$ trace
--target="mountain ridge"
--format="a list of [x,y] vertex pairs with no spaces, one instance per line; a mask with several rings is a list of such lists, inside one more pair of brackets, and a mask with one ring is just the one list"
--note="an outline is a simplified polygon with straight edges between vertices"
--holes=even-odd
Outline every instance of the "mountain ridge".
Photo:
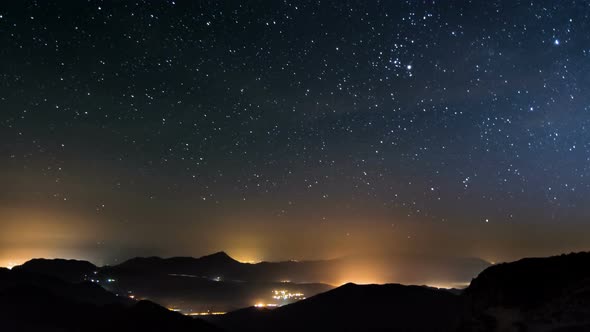
[[[513,262],[497,264],[489,267],[473,278],[469,286],[462,292],[425,286],[393,284],[358,284],[350,282],[334,289],[319,291],[306,299],[272,309],[247,307],[224,315],[206,318],[213,324],[229,331],[298,331],[302,330],[395,331],[438,331],[442,332],[491,331],[590,331],[590,252],[580,252],[540,258],[526,258]],[[90,317],[79,308],[123,306],[131,309],[99,309],[106,315],[114,314],[127,325],[135,319],[149,320],[145,314],[134,316],[133,309],[139,302],[132,301],[125,296],[117,297],[93,282],[71,283],[58,278],[17,268],[13,270],[0,269],[0,305],[4,305],[6,312],[18,315],[6,304],[21,303],[25,307],[33,303],[54,303],[57,308],[61,304],[85,317]],[[224,294],[244,296],[239,289],[245,282],[214,280],[195,276],[175,275],[140,275],[130,285],[137,289],[177,291],[181,294],[203,297],[205,291]],[[87,270],[90,265],[74,261],[58,260],[37,260],[36,263],[82,267]],[[220,252],[205,257],[204,261],[218,262],[234,264],[227,254]],[[168,316],[156,304],[145,303],[146,310],[154,307],[154,314],[161,317]],[[175,263],[192,262],[194,258],[172,258]],[[106,278],[105,271],[99,269],[93,278]],[[268,286],[299,287],[295,285],[277,283]],[[56,312],[57,320],[66,319],[63,313]],[[161,262],[161,258],[146,258],[150,261]],[[176,321],[179,316],[161,319]],[[107,296],[98,302],[97,294]],[[107,289],[110,285],[100,283]],[[180,322],[183,327],[187,320]]]
[[447,291],[420,286],[411,286],[396,284],[377,285],[377,284],[360,285],[353,283],[348,283],[339,287],[298,302],[274,309],[261,311],[257,308],[248,308],[219,317],[212,318],[212,322],[229,331],[272,331],[276,330],[287,331],[321,330],[376,331],[395,330],[406,331],[449,331],[458,324],[458,317],[452,314],[459,309],[459,297]]

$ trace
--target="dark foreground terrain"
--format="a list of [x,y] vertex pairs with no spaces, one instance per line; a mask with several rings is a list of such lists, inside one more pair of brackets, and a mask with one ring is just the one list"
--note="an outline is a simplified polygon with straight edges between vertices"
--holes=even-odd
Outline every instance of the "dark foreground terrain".
[[349,284],[301,302],[273,310],[245,309],[214,318],[213,323],[230,331],[299,331],[313,328],[338,331],[546,331],[590,331],[590,253],[578,253],[546,258],[531,258],[490,267],[473,280],[469,287],[461,292],[443,290],[414,286],[392,285],[359,285]]
[[[72,280],[72,276],[82,273],[95,273],[86,263],[73,261],[35,261],[27,267],[12,270],[0,269],[0,318],[3,331],[285,331],[551,331],[555,332],[576,331],[590,331],[590,253],[577,253],[546,258],[532,258],[489,267],[473,280],[468,288],[461,292],[418,286],[405,286],[396,284],[378,285],[362,285],[348,284],[295,303],[271,310],[262,308],[245,308],[222,316],[208,317],[207,322],[181,315],[147,301],[137,301],[107,291],[96,283]],[[49,267],[55,272],[50,276],[42,272]],[[60,272],[56,273],[55,264],[63,266]]]
[[[259,302],[283,305],[293,301],[276,301],[270,296],[274,290],[283,290],[293,293],[300,293],[306,298],[335,288],[330,284],[340,284],[352,272],[356,274],[375,266],[395,266],[395,276],[389,276],[384,272],[385,279],[407,284],[413,284],[422,280],[426,284],[428,276],[437,276],[437,281],[449,284],[464,283],[490,265],[486,261],[473,258],[443,259],[439,257],[369,257],[348,257],[330,260],[305,261],[262,262],[254,264],[239,262],[223,252],[197,258],[189,257],[160,258],[156,257],[137,257],[114,266],[98,267],[86,261],[34,259],[14,269],[47,275],[71,282],[93,281],[112,293],[127,295],[142,299],[149,299],[166,307],[180,310],[184,313],[205,312],[227,312],[247,307]],[[399,271],[399,266],[403,266],[403,272]]]
[[178,314],[149,301],[134,301],[124,297],[117,296],[90,282],[72,283],[52,277],[21,271],[10,271],[6,269],[0,269],[0,331],[131,331],[218,331],[213,326],[206,322]]

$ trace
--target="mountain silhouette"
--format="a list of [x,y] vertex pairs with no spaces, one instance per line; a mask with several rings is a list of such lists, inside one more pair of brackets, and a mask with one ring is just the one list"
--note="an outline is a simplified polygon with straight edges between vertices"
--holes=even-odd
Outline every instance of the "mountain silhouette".
[[101,280],[114,279],[118,282],[105,286],[111,291],[125,293],[131,290],[139,297],[151,299],[168,307],[178,308],[186,312],[220,311],[225,312],[249,306],[264,298],[270,300],[273,290],[285,290],[310,296],[332,289],[330,285],[311,282],[307,283],[281,282],[291,276],[309,274],[309,266],[315,267],[316,263],[307,263],[287,262],[251,264],[238,262],[223,251],[197,258],[185,257],[160,258],[156,257],[142,258],[135,258],[115,266],[100,268],[98,276]]
[[117,296],[109,292],[97,284],[85,281],[78,283],[74,283],[63,280],[56,277],[40,274],[19,269],[8,270],[7,268],[0,271],[0,292],[8,292],[15,289],[38,289],[50,294],[53,294],[68,301],[80,303],[86,303],[94,305],[119,304],[128,304],[132,302],[126,297]]
[[[150,299],[168,307],[177,308],[185,312],[221,311],[226,312],[249,306],[260,301],[276,302],[270,297],[273,290],[284,290],[294,293],[301,293],[308,297],[335,288],[328,283],[345,280],[350,273],[364,272],[367,265],[386,267],[391,257],[365,259],[361,257],[348,257],[340,259],[312,261],[263,262],[252,264],[239,262],[222,251],[198,258],[188,257],[161,258],[157,257],[136,257],[114,266],[97,267],[90,263],[81,261],[52,260],[34,259],[15,269],[20,269],[57,277],[72,282],[87,280],[98,282],[104,288],[114,293],[129,295],[144,299]],[[404,280],[420,280],[421,276],[436,274],[442,280],[468,280],[473,274],[482,270],[488,264],[478,259],[444,259],[425,257],[396,257],[392,260],[408,269],[397,268],[396,276]]]
[[476,277],[462,295],[466,310],[463,330],[467,331],[475,329],[489,331],[502,329],[508,331],[590,331],[590,253],[583,252],[544,258],[526,258],[515,262],[499,264],[486,269]]
[[229,331],[359,331],[449,331],[455,326],[460,305],[460,297],[447,291],[418,286],[406,286],[397,284],[375,285],[357,285],[351,283],[296,303],[272,310],[261,310],[257,308],[250,308],[230,313],[213,321]]
[[0,271],[0,319],[2,331],[64,331],[68,332],[81,331],[97,332],[102,331],[190,331],[194,332],[203,331],[216,331],[217,329],[204,321],[191,318],[168,310],[154,303],[143,301],[137,302],[109,293],[97,285],[90,283],[73,284],[53,277],[22,271],[10,271],[5,269]]
[[320,262],[301,263],[293,262],[250,264],[238,262],[223,251],[197,258],[187,257],[162,258],[158,257],[137,257],[114,266],[96,267],[90,263],[79,261],[53,260],[36,259],[14,269],[59,277],[69,281],[92,280],[111,292],[143,299],[150,299],[168,307],[178,308],[186,312],[229,311],[252,305],[262,297],[270,298],[273,290],[279,289],[302,293],[309,296],[329,290],[332,286],[319,283],[308,283],[302,284],[281,282],[282,275],[297,275],[300,270],[304,275],[308,265],[323,268]]
[[450,258],[404,255],[366,256],[353,256],[330,260],[302,261],[262,262],[253,264],[238,262],[223,251],[197,258],[185,257],[162,258],[158,257],[136,257],[114,266],[97,267],[88,262],[69,260],[50,260],[38,259],[32,260],[17,268],[59,277],[69,281],[85,280],[93,272],[98,271],[101,275],[115,278],[152,275],[169,275],[173,274],[245,282],[279,282],[287,280],[294,283],[313,283],[338,284],[360,274],[366,277],[392,282],[410,284],[428,284],[431,275],[437,275],[437,281],[450,285],[466,283],[476,274],[487,268],[490,264],[478,258]]
[[[286,283],[272,281],[234,280],[226,276],[238,275],[258,277],[257,273],[292,273],[302,266],[297,262],[242,264],[222,252],[198,258],[180,257],[167,259],[154,257],[132,259],[117,266],[98,268],[86,262],[57,260],[35,260],[12,270],[0,269],[0,318],[7,330],[35,331],[100,331],[117,327],[126,330],[140,330],[210,331],[217,326],[228,331],[288,331],[311,330],[340,331],[439,331],[443,332],[492,331],[520,332],[529,331],[563,332],[570,331],[590,331],[590,253],[579,253],[543,258],[531,258],[490,266],[478,275],[465,290],[446,290],[423,286],[408,286],[397,284],[373,285],[346,284],[332,290],[330,285]],[[304,289],[309,298],[273,309],[249,307],[258,295],[280,287],[294,291]],[[247,307],[224,315],[206,318],[210,324],[172,312],[151,302],[130,300],[130,293],[137,298],[147,298],[168,306],[209,310],[219,307]],[[304,263],[320,270],[333,261]],[[74,282],[80,273],[88,275],[89,270],[93,281]]]
[[277,330],[288,331],[311,330],[366,331],[446,331],[452,332],[487,331],[517,332],[532,331],[562,332],[571,331],[590,331],[590,253],[577,253],[545,258],[529,258],[514,262],[495,265],[481,272],[463,292],[440,290],[426,287],[394,285],[359,285],[349,284],[302,301],[275,309],[247,308],[230,313],[224,316],[212,318],[212,322],[230,331],[266,331]]
[[[450,258],[419,256],[396,255],[374,256],[353,256],[336,259],[311,261],[292,261],[249,263],[240,263],[224,252],[219,252],[214,254],[198,258],[186,257],[158,258],[160,257],[134,258],[115,266],[102,268],[101,271],[112,275],[181,274],[205,277],[212,279],[219,277],[226,280],[257,282],[277,282],[287,280],[296,283],[316,283],[339,284],[354,274],[367,270],[368,277],[377,278],[410,284],[420,282],[424,284],[428,283],[428,276],[437,274],[439,282],[444,282],[449,284],[466,282],[491,264],[476,258]],[[376,273],[370,273],[374,270],[380,271]]]
[[103,272],[115,274],[186,274],[202,276],[223,275],[236,275],[242,264],[232,258],[224,252],[220,252],[198,258],[188,257],[174,257],[170,258],[150,257],[141,257],[133,258],[115,266],[103,268]]
[[33,259],[21,265],[14,267],[13,270],[18,270],[42,274],[44,275],[53,276],[66,281],[77,282],[85,280],[87,276],[91,275],[93,272],[98,270],[98,267],[91,263],[86,261],[76,260],[54,259]]
[[561,296],[571,288],[586,285],[590,282],[590,253],[583,252],[545,258],[526,258],[515,262],[498,264],[485,270],[476,277],[463,294],[477,307],[483,309],[492,306],[504,306],[508,307],[515,306],[528,309]]
[[205,256],[201,257],[201,260],[207,261],[214,264],[232,264],[239,263],[238,261],[229,256],[226,252],[222,251]]

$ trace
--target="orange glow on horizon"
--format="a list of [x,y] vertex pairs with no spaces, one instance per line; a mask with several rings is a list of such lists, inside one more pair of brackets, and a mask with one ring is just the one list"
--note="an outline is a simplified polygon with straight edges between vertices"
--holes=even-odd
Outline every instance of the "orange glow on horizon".
[[15,266],[16,266],[20,264],[16,264],[10,261],[5,265],[2,265],[2,267],[4,267],[10,270]]
[[230,248],[230,249],[226,251],[229,256],[241,263],[254,264],[262,262],[264,260],[260,257],[263,257],[262,253],[258,250],[254,249],[242,249],[244,248],[234,249]]
[[53,259],[68,259],[89,260],[88,257],[80,256],[79,250],[73,249],[67,250],[59,249],[29,248],[15,248],[8,251],[0,251],[0,267],[11,269],[16,266],[22,265],[28,261],[38,258]]

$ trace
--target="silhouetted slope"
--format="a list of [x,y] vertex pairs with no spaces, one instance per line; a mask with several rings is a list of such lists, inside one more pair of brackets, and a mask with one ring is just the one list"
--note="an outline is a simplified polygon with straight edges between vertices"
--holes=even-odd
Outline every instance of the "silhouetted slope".
[[153,303],[143,301],[128,307],[120,305],[96,306],[86,303],[72,302],[41,289],[33,288],[15,288],[5,292],[0,292],[0,316],[3,331],[180,331],[213,331],[217,330],[211,325],[201,320],[194,319],[172,312]]
[[[156,257],[140,258],[134,258],[116,266],[101,268],[96,278],[102,280],[113,279],[117,281],[101,285],[110,290],[123,294],[130,292],[137,297],[153,300],[166,306],[180,309],[186,312],[192,311],[203,312],[208,310],[225,312],[251,305],[264,298],[270,300],[273,290],[284,289],[294,292],[300,292],[310,296],[333,288],[332,286],[316,283],[305,284],[281,283],[279,277],[285,266],[292,263],[275,263],[253,264],[240,263],[223,252],[219,252],[214,254],[197,258],[186,257],[160,258]],[[297,271],[292,271],[295,276]]]
[[98,267],[87,261],[58,259],[33,259],[21,265],[14,267],[13,270],[17,270],[31,272],[56,277],[69,282],[79,282],[85,280],[84,275],[91,275],[93,272],[98,270]]
[[581,328],[585,331],[590,331],[590,253],[577,253],[545,258],[527,258],[515,262],[496,265],[487,269],[474,279],[463,295],[465,306],[465,330],[493,330],[501,328],[518,328],[526,331],[547,330],[558,327],[565,329]]
[[384,330],[401,331],[590,331],[590,253],[578,253],[545,258],[530,258],[511,263],[500,264],[488,268],[475,278],[467,289],[459,295],[454,295],[449,292],[424,287],[393,285],[378,285],[359,286],[350,284],[297,303],[273,310],[264,310],[249,308],[234,312],[222,317],[215,317],[213,321],[233,331],[308,330],[312,329],[350,331]]
[[198,258],[188,257],[175,257],[171,258],[149,257],[140,257],[131,259],[115,266],[103,268],[103,272],[107,273],[116,274],[187,274],[202,276],[206,276],[224,274],[229,275],[238,272],[242,264],[223,252],[219,252],[214,254]]
[[452,331],[455,326],[460,303],[459,297],[446,291],[417,286],[405,286],[396,284],[378,285],[363,285],[347,284],[341,287],[299,302],[272,310],[245,309],[214,319],[220,326],[232,331],[357,331]]
[[[209,324],[200,320],[193,319],[170,311],[155,304],[147,302],[136,302],[119,298],[92,284],[72,284],[45,276],[33,274],[21,271],[9,271],[1,270],[0,275],[0,331],[7,331],[113,331],[215,331],[216,329]],[[97,295],[104,300],[91,297]],[[111,301],[104,301],[107,297]]]
[[[384,280],[393,280],[397,282],[425,284],[431,282],[432,276],[437,275],[437,281],[447,284],[462,283],[466,282],[490,264],[482,260],[474,258],[448,258],[415,256],[351,257],[329,260],[306,261],[261,262],[256,264],[240,263],[223,252],[197,258],[185,257],[162,258],[156,257],[134,258],[115,266],[103,268],[102,272],[113,275],[184,274],[210,278],[221,277],[226,280],[236,280],[254,282],[265,282],[289,280],[296,283],[321,283],[334,284],[355,276],[363,278],[362,273],[367,278],[376,278]],[[388,266],[395,267],[388,270]]]
[[[279,289],[303,293],[308,297],[333,288],[325,281],[338,283],[351,277],[386,278],[388,269],[374,269],[379,266],[395,266],[395,277],[401,280],[421,280],[425,283],[435,275],[439,280],[449,285],[467,280],[475,273],[480,271],[486,263],[478,259],[444,259],[433,257],[374,257],[366,259],[362,257],[350,257],[341,259],[317,261],[305,261],[263,262],[255,264],[241,263],[232,258],[223,251],[198,258],[186,257],[161,258],[157,257],[142,257],[134,258],[117,265],[98,268],[88,262],[59,260],[34,260],[14,269],[25,270],[55,276],[69,281],[94,280],[111,292],[128,295],[132,294],[139,298],[150,299],[169,307],[179,308],[185,311],[229,311],[251,305],[259,301],[275,302],[270,298],[271,291]],[[283,283],[286,279],[291,282]]]
[[118,310],[112,307],[107,308],[107,314],[104,323],[94,331],[104,331],[114,326],[118,331],[168,331],[181,332],[220,331],[212,325],[200,319],[194,319],[168,310],[152,302],[146,301],[140,301],[135,305],[124,310]]
[[296,283],[313,283],[338,284],[351,278],[359,280],[388,280],[392,282],[411,284],[427,284],[433,281],[431,276],[437,276],[436,282],[460,286],[489,265],[483,260],[472,258],[452,258],[409,256],[389,256],[349,257],[335,260],[266,262],[251,264],[238,262],[224,252],[220,252],[198,258],[184,257],[161,258],[157,257],[140,257],[131,259],[115,266],[97,267],[88,262],[71,260],[53,260],[35,259],[15,268],[58,277],[71,282],[84,280],[86,276],[93,278],[92,272],[98,271],[102,277],[111,278],[157,276],[176,274],[207,278],[248,282],[280,282],[286,280]]
[[4,292],[13,289],[39,289],[47,293],[53,294],[70,301],[98,305],[112,304],[114,303],[121,304],[132,303],[127,297],[120,297],[107,291],[98,285],[91,282],[71,283],[55,277],[30,272],[21,270],[6,270],[0,270],[0,292]]
[[[291,265],[291,262],[256,265],[240,263],[222,251],[214,254],[198,258],[186,257],[161,258],[157,257],[134,258],[118,265],[99,268],[87,262],[74,260],[52,259],[35,259],[13,269],[14,272],[32,272],[73,282],[80,282],[84,280],[93,280],[109,291],[127,296],[132,294],[139,298],[150,299],[169,307],[180,308],[186,311],[229,311],[251,305],[258,299],[271,296],[271,291],[277,289],[285,289],[295,292],[302,292],[308,296],[329,290],[332,286],[315,283],[300,285],[291,283],[285,284],[274,280],[272,271],[283,271],[282,266],[275,270],[273,266]],[[250,275],[254,281],[245,282],[239,278],[249,279]],[[100,289],[97,284],[91,286]]]
[[590,253],[576,253],[574,254],[564,255],[545,258],[527,258],[515,262],[499,264],[488,268],[476,277],[465,291],[465,295],[472,300],[472,304],[478,307],[501,306],[516,306],[524,308],[535,307],[562,295],[571,287],[580,284],[587,284],[590,280]]
[[291,280],[295,282],[306,282],[317,281],[327,277],[332,261],[292,262],[264,262],[256,264],[241,263],[232,258],[223,251],[198,258],[184,257],[161,258],[157,257],[142,257],[134,258],[117,265],[101,269],[102,273],[117,276],[142,275],[158,275],[181,274],[209,278],[221,277],[223,279],[256,282],[262,281],[266,282],[273,281]]
[[[531,258],[489,267],[473,280],[470,286],[459,295],[450,291],[418,286],[405,286],[397,284],[377,285],[362,285],[348,284],[296,303],[272,310],[249,308],[236,311],[220,317],[209,317],[210,321],[231,331],[431,331],[590,331],[590,253],[579,253],[545,258]],[[47,270],[63,264],[71,267],[70,272],[63,274],[70,277],[89,268],[87,264],[61,260],[45,261],[40,260],[14,270],[0,269],[0,320],[4,331],[102,331],[106,330],[179,331],[207,331],[215,329],[210,325],[169,311],[153,303],[133,301],[124,296],[115,296],[92,282],[71,283],[50,275],[30,272]],[[303,287],[295,284],[226,281],[217,282],[207,277],[178,275],[168,272],[192,268],[201,271],[262,266],[269,271],[279,266],[298,266],[296,262],[252,264],[242,264],[223,253],[197,258],[142,258],[131,260],[113,270],[101,269],[95,277],[105,279],[107,272],[121,271],[124,280],[101,283],[105,287],[128,283],[129,287],[164,298],[171,295],[175,302],[182,303],[197,298],[213,301],[233,301],[237,298],[247,298],[250,291],[262,292],[263,287]]]
[[114,283],[103,285],[110,290],[124,295],[130,290],[136,297],[149,299],[166,306],[188,311],[221,311],[225,312],[253,305],[259,301],[272,301],[272,290],[287,290],[293,293],[300,292],[309,296],[326,291],[334,287],[322,284],[301,284],[270,282],[240,282],[224,280],[218,282],[207,278],[172,275],[124,275],[114,277],[118,280]]

